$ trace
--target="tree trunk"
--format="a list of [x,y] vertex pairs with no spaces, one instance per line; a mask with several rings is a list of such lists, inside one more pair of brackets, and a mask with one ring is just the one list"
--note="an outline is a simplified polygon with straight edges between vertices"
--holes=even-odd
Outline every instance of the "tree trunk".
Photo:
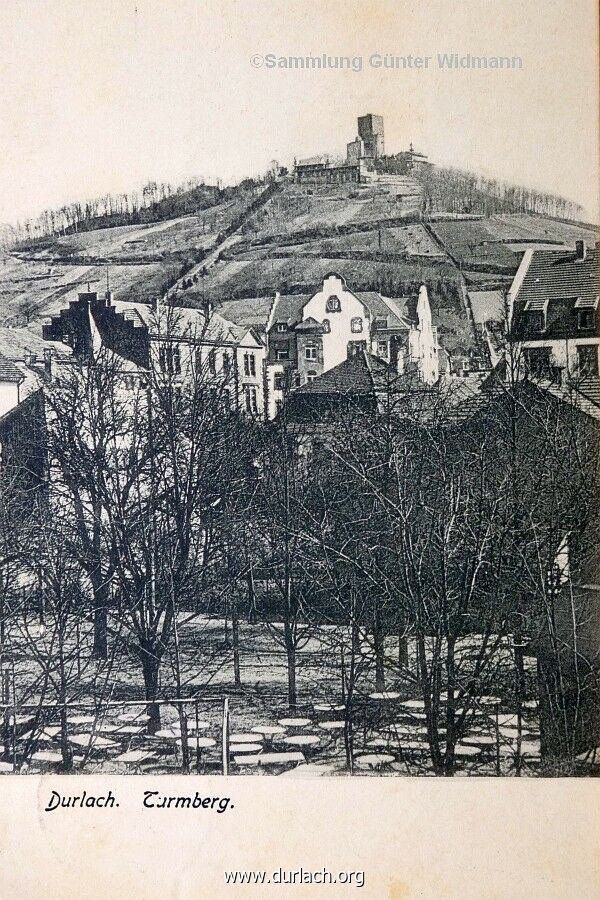
[[232,638],[233,656],[234,678],[234,683],[236,687],[241,686],[240,652],[239,639],[239,625],[237,597],[232,594],[231,607],[231,616]]
[[158,695],[158,691],[160,660],[149,650],[143,650],[141,659],[145,690],[145,698],[148,702],[146,709],[148,717],[148,722],[147,726],[149,734],[153,734],[160,729],[161,722],[160,715],[160,707],[156,702]]
[[448,682],[447,689],[446,742],[446,749],[444,761],[444,776],[454,776],[455,758],[456,733],[455,722],[455,696],[456,680],[455,657],[455,637],[448,637],[447,644],[446,665]]
[[284,626],[285,643],[287,660],[288,688],[288,703],[290,710],[295,710],[297,702],[296,673],[296,649],[292,630],[288,621]]
[[70,771],[73,766],[73,753],[68,740],[68,732],[67,709],[66,705],[62,705],[60,713],[60,737],[62,760],[62,766],[65,771]]
[[190,770],[190,758],[188,736],[188,726],[183,704],[178,704],[177,708],[179,718],[181,735],[182,749],[182,769],[185,774],[189,774]]
[[399,636],[398,658],[399,668],[408,668],[409,661],[408,644],[408,638],[404,634],[400,633]]
[[108,651],[107,636],[108,632],[107,613],[109,594],[108,584],[102,584],[94,588],[93,594],[94,608],[94,630],[92,654],[94,658],[105,661],[108,657]]
[[248,571],[246,578],[247,579],[248,599],[248,620],[249,624],[254,624],[257,618],[256,603],[256,599],[253,567],[251,566]]
[[525,678],[523,644],[523,640],[521,632],[516,630],[513,637],[514,649],[515,677],[515,684],[517,720],[516,772],[517,776],[521,775],[522,765],[522,740],[523,722],[522,718],[523,710],[523,701],[525,689]]
[[376,691],[385,691],[384,643],[384,633],[380,623],[379,615],[376,610],[373,631],[373,640],[375,656],[375,669]]

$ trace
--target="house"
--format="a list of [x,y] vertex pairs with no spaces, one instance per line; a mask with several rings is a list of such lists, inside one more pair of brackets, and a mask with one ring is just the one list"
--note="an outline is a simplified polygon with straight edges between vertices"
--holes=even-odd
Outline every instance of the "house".
[[46,467],[44,385],[53,378],[53,363],[62,361],[68,354],[67,348],[47,342],[29,328],[0,327],[0,487],[5,505],[15,501],[14,513],[26,516],[40,496],[44,496]]
[[285,390],[306,384],[335,367],[354,354],[365,352],[390,364],[397,373],[416,372],[423,382],[433,385],[439,376],[437,331],[432,322],[431,312],[426,286],[421,287],[417,298],[389,298],[372,291],[351,291],[342,277],[334,272],[326,275],[317,291],[311,295],[276,295],[266,327],[270,392],[275,404],[280,404]]
[[510,325],[509,338],[519,355],[519,370],[522,377],[530,376],[562,383],[570,380],[597,379],[599,371],[600,324],[598,320],[598,305],[600,286],[599,245],[589,249],[583,241],[577,241],[575,249],[529,250],[525,252],[508,294]]
[[20,403],[21,386],[26,377],[10,359],[0,354],[0,418]]
[[47,340],[61,340],[71,346],[75,355],[85,359],[96,347],[103,346],[115,353],[123,361],[124,381],[133,384],[136,373],[141,376],[151,367],[156,372],[181,380],[202,369],[203,377],[225,386],[223,396],[251,416],[263,416],[265,408],[265,346],[253,328],[231,322],[219,314],[208,309],[198,310],[159,304],[149,305],[114,300],[109,291],[103,297],[94,292],[84,292],[43,329]]

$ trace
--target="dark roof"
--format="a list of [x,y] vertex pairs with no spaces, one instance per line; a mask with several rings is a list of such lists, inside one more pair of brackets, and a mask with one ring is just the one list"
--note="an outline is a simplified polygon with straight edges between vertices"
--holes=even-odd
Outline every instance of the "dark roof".
[[313,380],[294,390],[292,394],[343,394],[355,396],[362,395],[372,395],[375,390],[370,368],[367,361],[367,354],[363,352],[352,356]]
[[[543,340],[545,336],[562,337],[578,334],[576,311],[581,308],[593,308],[600,289],[599,249],[588,248],[583,258],[579,258],[575,250],[532,250],[528,266],[525,258],[522,264],[527,267],[521,282],[517,284],[514,298],[513,331],[517,337],[534,336],[529,334],[529,318],[525,311],[546,310],[546,320],[544,334],[536,333],[535,337]],[[516,276],[517,283],[520,276],[519,271]]]
[[296,327],[295,332],[324,334],[325,330],[324,326],[312,317],[311,317],[299,323]]
[[0,356],[0,381],[6,382],[17,383],[17,384],[24,380],[24,376],[14,363],[9,359],[1,355]]
[[380,397],[390,390],[395,397],[410,393],[428,393],[430,389],[420,381],[415,374],[399,375],[392,366],[382,359],[362,350],[316,378],[293,391],[293,395],[342,395],[346,397]]
[[578,259],[575,251],[555,250],[538,250],[533,252],[530,263],[518,293],[518,300],[523,303],[535,299],[549,300],[569,297],[594,298],[598,296],[600,276],[599,261],[599,252],[597,248],[587,249],[585,259]]
[[295,294],[291,295],[278,295],[274,310],[273,321],[290,325],[294,325],[299,322],[302,316],[302,309],[312,295],[300,294]]

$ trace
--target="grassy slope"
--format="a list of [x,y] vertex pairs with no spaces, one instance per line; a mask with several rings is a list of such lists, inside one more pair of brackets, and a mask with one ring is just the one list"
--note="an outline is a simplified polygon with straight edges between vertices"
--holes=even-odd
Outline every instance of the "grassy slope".
[[[469,343],[469,327],[457,287],[460,275],[451,258],[460,263],[469,282],[506,281],[517,267],[522,251],[540,241],[561,241],[572,247],[575,239],[597,240],[596,231],[534,216],[504,215],[482,220],[433,222],[432,235],[414,219],[418,200],[414,182],[407,178],[404,183],[359,187],[355,185],[321,188],[285,183],[279,192],[245,222],[221,260],[217,261],[201,285],[178,292],[177,302],[196,307],[205,295],[216,300],[288,292],[310,292],[329,271],[339,272],[354,289],[375,289],[392,296],[407,293],[424,281],[428,286],[438,324],[444,323],[448,343]],[[143,300],[160,293],[214,242],[218,234],[236,217],[249,195],[241,192],[240,197],[193,215],[152,224],[115,227],[55,238],[29,252],[0,259],[0,323],[21,323],[28,311],[34,328],[39,329],[42,318],[66,305],[89,279],[103,287],[108,263],[111,287],[118,299]],[[485,272],[470,271],[471,266],[483,268]],[[406,226],[397,222],[407,217]]]

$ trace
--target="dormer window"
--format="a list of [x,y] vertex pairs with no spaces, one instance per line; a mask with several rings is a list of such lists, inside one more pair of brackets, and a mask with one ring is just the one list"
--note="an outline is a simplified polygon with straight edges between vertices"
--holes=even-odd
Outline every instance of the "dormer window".
[[336,295],[332,295],[327,298],[326,305],[326,313],[341,312],[341,305],[339,297]]
[[388,324],[387,318],[379,317],[374,319],[373,324],[374,329],[379,330],[386,329]]
[[590,330],[594,328],[595,322],[595,310],[578,310],[577,317],[577,324],[578,330]]
[[546,327],[546,318],[548,303],[548,299],[533,299],[528,301],[525,306],[525,312],[527,315],[527,325],[529,330],[536,333],[541,333],[545,331]]
[[277,333],[287,333],[288,328],[286,323],[283,323],[279,322],[281,323],[277,323],[276,329]]
[[545,314],[542,312],[534,311],[529,314],[529,324],[531,331],[539,333],[543,332],[545,329]]
[[583,331],[594,330],[596,323],[596,311],[598,303],[598,297],[594,298],[578,298],[575,302],[574,307],[577,317],[577,329]]

